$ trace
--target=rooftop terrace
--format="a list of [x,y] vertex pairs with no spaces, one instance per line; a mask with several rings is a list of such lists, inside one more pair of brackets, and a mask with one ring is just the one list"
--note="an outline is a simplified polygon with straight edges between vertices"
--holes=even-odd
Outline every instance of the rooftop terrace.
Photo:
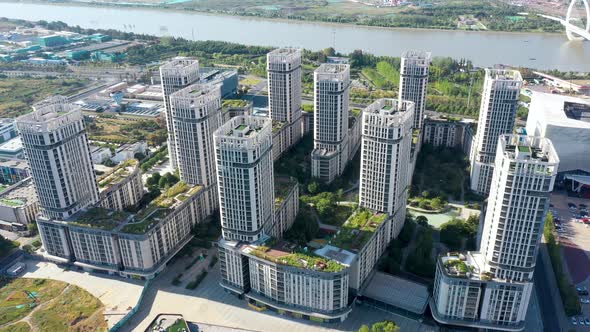
[[129,213],[121,211],[114,211],[99,207],[95,207],[74,216],[70,224],[82,227],[94,228],[109,231],[114,230],[128,220],[133,215]]
[[202,186],[195,186],[193,187],[181,181],[168,189],[155,199],[145,208],[135,215],[134,220],[126,224],[122,227],[121,231],[125,233],[137,234],[141,234],[145,233],[154,227],[159,222],[168,216],[172,212],[174,211],[174,208],[201,190]]
[[99,229],[109,231],[119,231],[123,233],[138,234],[144,234],[155,226],[159,222],[169,215],[180,204],[202,189],[200,186],[190,186],[182,181],[173,186],[156,198],[147,206],[136,214],[120,211],[115,211],[99,207],[95,207],[79,213],[71,217],[68,221],[71,225]]
[[278,264],[322,272],[339,272],[347,267],[332,259],[328,259],[310,252],[307,252],[296,245],[288,242],[282,241],[275,244],[273,239],[267,241],[268,246],[266,245],[259,246],[249,245],[244,249],[244,252],[255,256]]
[[98,179],[98,184],[100,189],[106,189],[106,187],[115,185],[123,180],[133,173],[134,169],[138,166],[139,162],[135,159],[131,159],[121,163],[117,166],[109,173],[105,174],[105,175]]
[[361,209],[351,216],[342,226],[335,236],[329,243],[333,246],[348,250],[360,250],[371,237],[380,225],[387,219],[388,215],[383,213],[374,213],[368,210]]
[[275,177],[274,181],[275,203],[275,207],[279,207],[287,196],[292,190],[297,183],[297,182],[293,180],[289,177]]

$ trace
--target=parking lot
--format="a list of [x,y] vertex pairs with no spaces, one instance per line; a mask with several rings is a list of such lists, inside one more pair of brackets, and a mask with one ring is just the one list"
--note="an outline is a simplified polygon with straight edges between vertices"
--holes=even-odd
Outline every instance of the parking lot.
[[[550,210],[554,215],[554,219],[558,220],[556,227],[559,236],[559,240],[562,247],[564,267],[569,273],[570,279],[577,287],[590,289],[590,225],[587,225],[580,221],[580,207],[586,206],[590,207],[590,200],[581,198],[572,197],[568,197],[565,192],[554,192],[551,197],[551,205]],[[579,317],[576,317],[577,322],[576,327],[579,330],[590,330],[590,295],[584,295],[580,298],[588,303],[582,303],[582,313],[581,317],[588,318],[588,324],[579,325]]]

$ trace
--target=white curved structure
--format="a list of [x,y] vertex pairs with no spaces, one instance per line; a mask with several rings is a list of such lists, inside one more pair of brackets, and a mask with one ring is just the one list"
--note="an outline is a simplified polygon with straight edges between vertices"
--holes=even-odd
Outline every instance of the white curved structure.
[[[584,36],[578,33],[571,27],[574,26],[570,23],[572,11],[577,0],[572,0],[568,8],[564,26],[566,27],[566,34],[569,40],[584,40],[584,38],[588,39],[588,36]],[[581,0],[585,7],[586,21],[585,31],[590,34],[590,6],[587,0]]]
[[575,41],[590,40],[590,5],[588,0],[581,0],[584,5],[585,9],[586,19],[586,24],[585,29],[574,25],[570,23],[572,11],[577,0],[572,0],[568,8],[565,20],[560,18],[546,15],[539,15],[539,16],[556,21],[560,22],[566,29],[566,34],[569,40]]

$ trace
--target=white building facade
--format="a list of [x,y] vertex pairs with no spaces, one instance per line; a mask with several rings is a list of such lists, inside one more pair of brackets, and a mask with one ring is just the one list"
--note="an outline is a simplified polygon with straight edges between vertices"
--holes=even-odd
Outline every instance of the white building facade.
[[284,137],[286,146],[290,147],[300,140],[302,133],[302,126],[301,128],[302,116],[301,106],[302,98],[302,85],[301,80],[302,74],[301,63],[302,51],[299,49],[287,48],[282,48],[271,51],[267,55],[267,77],[268,89],[269,115],[272,120],[286,124]]
[[337,177],[342,174],[349,159],[348,132],[350,74],[350,66],[346,64],[323,64],[314,71],[314,147],[312,154],[312,176],[318,178],[327,183],[331,182]]
[[483,196],[489,195],[491,180],[493,175],[494,161],[497,146],[500,135],[512,133],[514,126],[520,92],[523,82],[522,78],[519,72],[515,70],[491,69],[486,69],[477,130],[473,144],[470,158],[471,164],[470,176],[471,180],[471,190]]
[[56,96],[45,100],[33,106],[33,112],[22,116],[17,119],[17,127],[21,135],[26,155],[37,193],[41,210],[44,216],[51,218],[65,219],[76,213],[82,209],[97,202],[99,197],[99,193],[83,119],[79,107],[69,103],[66,97]]
[[214,135],[215,153],[217,165],[217,176],[219,195],[219,203],[221,218],[223,238],[229,240],[255,241],[261,238],[265,231],[269,230],[272,226],[274,214],[274,195],[272,145],[271,120],[262,117],[244,116],[239,116],[231,119],[219,128]]
[[559,164],[559,158],[550,140],[540,137],[513,135],[502,135],[499,139],[492,182],[484,224],[481,234],[480,251],[441,256],[438,261],[432,302],[433,316],[439,322],[449,324],[508,331],[519,331],[524,329],[527,311],[533,287],[533,277],[539,245]]
[[411,101],[415,103],[414,110],[413,128],[420,130],[422,128],[426,101],[426,96],[428,83],[429,69],[431,58],[431,53],[422,51],[411,50],[403,53],[401,57],[400,74],[400,83],[398,96],[400,101]]
[[361,172],[360,177],[359,200],[359,206],[376,211],[387,213],[394,218],[392,231],[396,237],[404,224],[407,199],[407,190],[410,183],[409,165],[412,140],[412,132],[414,116],[414,103],[409,101],[400,101],[392,99],[379,99],[365,109],[362,115]]
[[170,101],[171,94],[188,86],[195,83],[199,80],[199,63],[196,58],[188,57],[175,57],[160,67],[160,75],[163,97],[165,108],[166,121],[168,133],[168,150],[172,167],[174,168],[178,167],[176,147],[174,133],[175,131],[172,119],[172,109]]
[[195,84],[174,93],[170,97],[172,121],[175,129],[174,136],[176,144],[178,166],[181,180],[191,184],[198,184],[205,187],[208,203],[206,208],[209,214],[216,210],[218,205],[213,134],[222,123],[221,102],[221,85]]

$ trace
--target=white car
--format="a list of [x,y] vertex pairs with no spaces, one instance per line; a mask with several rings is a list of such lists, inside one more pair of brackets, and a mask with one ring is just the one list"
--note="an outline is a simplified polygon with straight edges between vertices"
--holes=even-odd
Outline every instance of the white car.
[[573,325],[577,325],[577,321],[576,317],[572,317],[572,323]]

